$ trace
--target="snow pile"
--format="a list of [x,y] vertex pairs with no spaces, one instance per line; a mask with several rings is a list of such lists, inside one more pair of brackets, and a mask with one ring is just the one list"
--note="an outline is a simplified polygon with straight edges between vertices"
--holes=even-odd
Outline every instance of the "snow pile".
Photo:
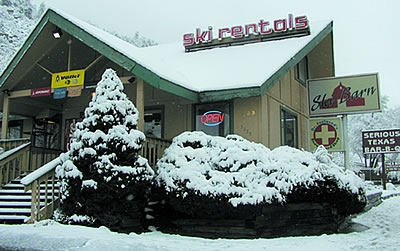
[[[180,198],[185,199],[188,195],[192,195],[220,200],[226,199],[232,206],[245,205],[254,205],[321,200],[329,200],[326,196],[318,197],[322,194],[341,191],[351,195],[361,202],[365,202],[362,180],[352,172],[344,169],[333,163],[326,149],[321,147],[314,153],[307,152],[285,146],[279,147],[271,151],[263,145],[248,141],[237,135],[230,135],[225,138],[206,135],[202,132],[185,132],[175,138],[172,143],[158,163],[157,177],[158,185],[165,188],[166,192]],[[317,191],[319,189],[327,191]]]
[[[124,220],[140,219],[144,217],[144,210],[143,206],[148,188],[153,181],[154,173],[147,161],[138,154],[145,139],[145,135],[137,130],[138,112],[134,105],[123,92],[123,84],[113,70],[109,69],[105,71],[96,89],[96,93],[85,112],[82,122],[77,123],[73,136],[73,140],[70,151],[60,155],[61,165],[57,167],[56,173],[61,182],[62,201],[58,217],[60,221],[69,223],[74,222],[80,223],[85,219],[93,219],[93,225],[105,225],[113,229],[122,225]],[[136,199],[126,200],[127,197]]]

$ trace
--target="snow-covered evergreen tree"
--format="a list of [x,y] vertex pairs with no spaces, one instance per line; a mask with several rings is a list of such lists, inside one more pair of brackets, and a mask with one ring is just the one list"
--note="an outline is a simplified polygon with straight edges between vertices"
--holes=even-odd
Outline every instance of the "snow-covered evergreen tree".
[[62,198],[58,219],[63,222],[97,226],[103,225],[115,230],[122,231],[126,230],[139,232],[145,228],[143,224],[145,216],[144,212],[147,191],[152,181],[154,174],[147,161],[138,154],[145,139],[145,135],[137,130],[138,112],[134,105],[123,92],[123,85],[115,71],[109,69],[104,72],[101,81],[97,84],[96,93],[85,112],[83,121],[78,123],[74,132],[70,151],[61,155],[62,164],[56,169],[57,175],[61,181]]

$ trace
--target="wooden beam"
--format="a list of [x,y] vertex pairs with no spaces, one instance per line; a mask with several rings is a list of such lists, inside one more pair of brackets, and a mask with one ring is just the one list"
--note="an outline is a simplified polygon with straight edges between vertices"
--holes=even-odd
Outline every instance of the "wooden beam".
[[26,89],[28,90],[22,90],[10,92],[10,96],[7,98],[13,98],[26,97],[31,95],[31,89]]
[[[124,84],[129,84],[134,83],[136,80],[137,79],[133,76],[126,76],[124,77],[120,77],[121,82]],[[134,81],[132,82],[130,82],[130,80],[133,81],[130,79],[134,79]]]
[[98,57],[89,64],[84,70],[86,71],[95,65],[99,60],[103,58],[103,55],[101,55]]
[[137,79],[136,88],[136,107],[139,113],[138,130],[144,132],[144,83],[143,79],[139,78]]
[[7,137],[8,124],[9,110],[9,98],[7,94],[5,94],[3,100],[3,105],[2,122],[1,139],[6,139]]
[[52,73],[54,72],[52,72],[43,66],[38,62],[35,64],[38,66],[50,75],[54,74]]

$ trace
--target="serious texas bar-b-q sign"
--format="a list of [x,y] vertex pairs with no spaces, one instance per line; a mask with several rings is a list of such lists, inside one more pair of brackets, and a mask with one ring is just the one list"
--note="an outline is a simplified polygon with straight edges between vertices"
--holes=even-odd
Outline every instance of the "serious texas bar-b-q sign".
[[386,129],[382,130],[371,130],[362,132],[363,144],[363,154],[378,153],[393,153],[400,152],[400,129]]

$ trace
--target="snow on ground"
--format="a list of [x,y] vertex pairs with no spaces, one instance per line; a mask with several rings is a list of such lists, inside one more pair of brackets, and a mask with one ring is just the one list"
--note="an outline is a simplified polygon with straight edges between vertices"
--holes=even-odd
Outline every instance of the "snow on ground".
[[166,234],[157,231],[141,234],[120,234],[109,231],[106,227],[94,228],[76,226],[62,225],[53,221],[45,221],[30,225],[0,225],[0,250],[203,250],[243,250],[247,249],[256,250],[305,250],[309,251],[316,250],[400,250],[400,195],[385,200],[378,206],[365,213],[354,218],[353,222],[357,224],[354,228],[362,231],[344,234],[298,237],[290,237],[270,239],[257,239],[251,240],[239,239],[235,240],[221,239],[211,239],[197,238]]

